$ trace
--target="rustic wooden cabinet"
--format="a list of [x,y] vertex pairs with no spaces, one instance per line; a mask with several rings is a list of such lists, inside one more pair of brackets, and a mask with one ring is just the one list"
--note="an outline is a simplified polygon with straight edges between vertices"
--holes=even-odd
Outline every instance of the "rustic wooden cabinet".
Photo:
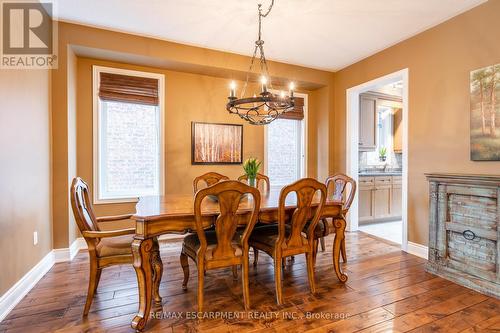
[[429,260],[427,266],[428,271],[486,294],[500,297],[500,204],[500,176],[437,174],[427,174],[430,183],[429,248]]
[[359,151],[374,151],[376,148],[376,124],[377,102],[377,98],[370,95],[362,94],[360,96],[360,108],[359,131]]
[[401,218],[401,176],[361,176],[359,179],[359,210],[359,220],[361,223],[366,222],[371,222],[379,220],[395,220]]

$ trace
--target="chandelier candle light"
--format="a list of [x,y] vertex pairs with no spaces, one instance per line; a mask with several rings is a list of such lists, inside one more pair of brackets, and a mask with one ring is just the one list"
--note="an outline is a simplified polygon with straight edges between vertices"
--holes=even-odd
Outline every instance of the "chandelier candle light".
[[[272,0],[270,5],[266,13],[262,13],[262,4],[258,5],[259,22],[258,23],[258,40],[255,42],[255,46],[249,69],[244,86],[242,90],[240,98],[236,97],[236,84],[233,80],[230,85],[230,92],[226,108],[229,113],[237,115],[251,124],[256,125],[264,125],[268,124],[279,117],[283,113],[292,110],[295,106],[293,93],[295,88],[293,81],[289,85],[289,96],[282,90],[279,95],[271,93],[268,88],[273,89],[264,52],[263,46],[264,42],[261,38],[262,28],[262,19],[268,16],[274,4],[274,0]],[[255,60],[257,56],[259,52],[259,58],[261,75],[260,80],[261,90],[258,96],[254,94],[253,97],[244,97]]]

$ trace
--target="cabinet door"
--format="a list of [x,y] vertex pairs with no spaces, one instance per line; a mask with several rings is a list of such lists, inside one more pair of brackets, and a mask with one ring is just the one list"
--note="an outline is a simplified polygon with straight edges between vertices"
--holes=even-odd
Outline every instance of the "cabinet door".
[[382,185],[375,187],[374,196],[374,213],[376,219],[389,217],[391,214],[391,185]]
[[393,120],[393,148],[394,152],[399,153],[403,152],[402,151],[402,131],[403,133],[402,124],[402,109],[400,108],[396,108],[394,109]]
[[402,212],[402,185],[400,184],[393,184],[392,188],[391,201],[391,215],[394,216],[401,216]]
[[359,192],[359,221],[368,221],[373,220],[374,216],[373,205],[373,199],[374,187],[360,187]]
[[364,95],[360,95],[360,109],[359,132],[359,151],[372,151],[376,149],[376,109],[377,103],[376,98],[369,96]]

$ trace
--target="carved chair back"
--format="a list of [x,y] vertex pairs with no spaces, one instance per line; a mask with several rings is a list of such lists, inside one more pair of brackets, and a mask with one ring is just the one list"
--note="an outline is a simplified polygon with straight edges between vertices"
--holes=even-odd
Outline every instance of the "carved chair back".
[[352,203],[354,196],[356,192],[356,182],[351,178],[344,174],[340,173],[334,175],[327,178],[325,183],[328,191],[328,198],[333,199],[331,200],[342,202],[343,206],[343,214],[347,213]]
[[217,239],[217,246],[213,249],[211,260],[230,260],[237,257],[235,249],[231,244],[235,236],[238,224],[242,215],[237,213],[238,208],[241,200],[250,200],[250,196],[254,203],[249,220],[242,235],[241,242],[243,249],[243,255],[248,254],[248,239],[254,227],[257,220],[260,207],[261,196],[258,190],[243,183],[232,180],[228,181],[220,182],[207,188],[201,189],[195,194],[194,209],[197,235],[200,241],[200,248],[198,254],[199,261],[204,259],[207,246],[207,241],[203,227],[202,214],[202,201],[208,196],[207,200],[213,200],[216,198],[219,205],[220,213],[215,222],[215,231]]
[[223,175],[215,172],[209,172],[195,178],[193,182],[193,188],[195,195],[198,190],[198,185],[201,180],[205,183],[206,187],[209,187],[223,180],[229,180],[229,177]]
[[[100,231],[91,203],[88,186],[80,177],[77,177],[72,180],[70,199],[75,221],[80,231],[80,232],[87,231]],[[90,249],[90,243],[95,246],[98,241],[96,238],[85,238],[86,241]]]
[[[260,183],[264,183],[266,186],[266,191],[269,191],[270,189],[270,182],[269,177],[263,174],[257,173],[256,178],[256,187],[259,188],[260,184]],[[248,177],[247,175],[243,175],[239,177],[238,176],[238,181],[244,182],[248,183]]]
[[[283,188],[280,193],[278,213],[278,227],[279,231],[278,238],[276,242],[276,248],[281,249],[286,247],[289,251],[293,248],[303,248],[305,244],[309,244],[312,250],[312,241],[307,241],[313,239],[314,234],[314,230],[321,216],[326,199],[326,186],[314,179],[310,178],[304,178]],[[286,234],[286,197],[292,193],[296,195],[297,208],[294,210],[289,223],[290,229],[288,236]],[[302,234],[305,225],[310,219],[314,199],[319,193],[319,204],[309,226],[307,233],[307,240]]]

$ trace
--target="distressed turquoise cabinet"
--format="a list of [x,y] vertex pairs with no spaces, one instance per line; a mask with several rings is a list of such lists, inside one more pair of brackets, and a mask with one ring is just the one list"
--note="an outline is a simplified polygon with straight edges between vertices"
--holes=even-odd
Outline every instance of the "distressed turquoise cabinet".
[[500,298],[500,222],[500,176],[449,174],[426,174],[430,186],[429,245],[428,271],[462,285],[486,294]]

